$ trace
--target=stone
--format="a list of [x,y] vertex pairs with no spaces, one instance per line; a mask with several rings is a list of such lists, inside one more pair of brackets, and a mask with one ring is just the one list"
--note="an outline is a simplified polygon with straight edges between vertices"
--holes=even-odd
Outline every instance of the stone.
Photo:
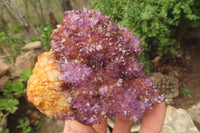
[[198,129],[195,126],[193,122],[191,117],[190,116],[187,112],[186,110],[179,108],[181,109],[176,109],[175,107],[169,106],[168,106],[166,111],[166,115],[162,131],[161,133],[199,133]]
[[11,77],[12,79],[20,76],[18,75],[25,69],[31,69],[33,68],[36,61],[36,59],[37,55],[35,54],[33,50],[30,51],[25,53],[17,57],[16,61],[14,65],[10,71],[11,75]]
[[6,62],[2,59],[0,59],[0,76],[4,75],[9,69],[9,67],[10,67],[8,63],[4,63]]
[[153,81],[153,82],[157,89],[164,93],[166,98],[167,99],[176,98],[179,94],[179,82],[177,78],[176,77],[162,74],[163,73],[155,72],[157,73],[152,73],[151,77],[150,77]]
[[187,111],[194,121],[200,124],[200,101],[199,103],[192,106],[190,107],[192,108],[187,109]]
[[1,77],[0,78],[0,92],[4,90],[5,88],[6,83],[7,83],[10,78],[9,76],[5,75]]
[[32,42],[25,45],[22,49],[29,50],[31,50],[41,48],[41,42],[39,41],[34,41],[36,42]]

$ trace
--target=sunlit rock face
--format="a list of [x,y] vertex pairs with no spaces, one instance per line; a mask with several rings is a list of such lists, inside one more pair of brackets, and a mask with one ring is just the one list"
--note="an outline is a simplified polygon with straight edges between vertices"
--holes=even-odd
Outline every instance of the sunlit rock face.
[[[118,114],[135,121],[141,118],[150,110],[151,110],[154,104],[162,102],[164,99],[164,95],[160,94],[155,88],[150,78],[145,75],[145,71],[138,59],[138,57],[142,51],[139,37],[134,36],[130,30],[118,26],[112,22],[108,16],[104,16],[100,11],[94,11],[88,8],[84,8],[83,11],[68,11],[64,13],[64,19],[53,32],[51,44],[52,48],[47,57],[52,60],[49,64],[52,66],[52,62],[57,65],[51,69],[48,69],[48,63],[43,63],[39,60],[37,64],[42,64],[36,66],[33,75],[29,80],[27,93],[30,101],[35,104],[33,99],[40,97],[45,97],[35,106],[48,116],[63,120],[71,119],[72,120],[77,120],[85,124],[91,124],[100,123],[100,117],[111,117]],[[59,89],[53,89],[47,86],[45,87],[41,84],[40,88],[48,90],[48,93],[34,95],[34,93],[40,89],[37,89],[38,85],[32,85],[34,80],[33,76],[38,74],[41,68],[46,70],[45,73],[53,73],[53,71],[60,73],[52,75],[59,81],[52,81],[57,83]],[[55,103],[51,105],[49,103],[49,98],[57,96],[58,99],[54,98]],[[49,111],[54,110],[56,105],[58,111]],[[49,108],[44,110],[47,106],[51,106]],[[45,78],[49,79],[50,75]],[[63,97],[67,98],[63,101]],[[64,105],[61,108],[60,105]]]

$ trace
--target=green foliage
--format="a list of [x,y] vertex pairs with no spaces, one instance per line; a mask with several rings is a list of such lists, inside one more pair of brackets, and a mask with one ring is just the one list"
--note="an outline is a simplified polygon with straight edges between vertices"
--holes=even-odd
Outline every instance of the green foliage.
[[120,25],[132,30],[133,34],[140,37],[141,41],[141,44],[144,48],[144,53],[140,56],[144,56],[146,57],[141,57],[143,64],[147,65],[148,61],[144,62],[148,59],[149,52],[154,52],[154,54],[161,55],[168,52],[175,54],[177,53],[176,50],[179,46],[179,43],[175,39],[171,38],[172,34],[179,25],[186,20],[192,22],[199,20],[199,16],[196,15],[194,10],[199,11],[198,7],[195,8],[195,4],[196,0],[189,0],[185,1],[181,0],[144,0],[140,1],[136,0],[93,0],[92,5],[92,9],[99,9],[106,15],[110,16],[112,21]]
[[[194,0],[194,8],[193,6],[194,13],[198,15],[199,17],[200,15],[200,10],[199,9],[200,5],[200,1],[198,0]],[[194,28],[199,28],[200,26],[200,22],[198,21],[194,22],[192,22],[191,26]]]
[[11,63],[11,59],[8,57],[6,57],[5,60],[6,62]]
[[[8,81],[6,85],[6,89],[3,91],[3,95],[7,98],[0,99],[0,112],[1,114],[1,110],[11,113],[15,113],[15,112],[18,108],[19,101],[18,98],[25,95],[26,90],[23,82],[26,82],[29,78],[32,73],[32,69],[26,69],[22,71],[19,76],[21,76],[20,77],[16,82]],[[22,133],[30,133],[32,129],[31,126],[30,122],[29,120],[19,119],[19,125],[16,127],[22,129]],[[33,126],[34,126],[36,131],[38,130],[41,124],[41,121],[39,120],[41,116],[38,116],[38,117],[36,121]],[[8,128],[7,130],[6,128],[4,132],[1,133],[5,133],[9,132]],[[0,113],[0,117],[1,119],[1,115]]]
[[[40,120],[41,116],[39,115],[37,119],[34,124],[35,125],[32,125],[31,124],[29,120],[21,119],[18,120],[19,124],[17,127],[17,128],[21,128],[22,129],[22,133],[31,133],[29,132],[34,133],[38,132],[37,131],[40,127],[42,123]],[[32,126],[34,127],[32,130]]]
[[17,23],[18,24],[13,24],[8,26],[9,30],[8,28],[9,33],[15,34],[19,32],[19,31],[23,29],[23,26],[22,25]]
[[19,77],[20,75],[20,81],[27,81],[32,73],[33,70],[31,69],[26,69],[21,72],[23,73],[20,73]]
[[185,88],[182,90],[183,95],[189,97],[191,97],[191,94],[189,90]]
[[37,120],[34,125],[38,130],[41,125],[43,123],[39,120]]
[[15,82],[9,81],[8,81],[6,85],[6,89],[3,91],[3,95],[7,97],[8,98],[16,98],[14,97],[18,98],[24,95],[26,91],[26,90],[23,83],[19,80]]
[[146,53],[142,52],[139,58],[139,59],[144,67],[145,67],[147,75],[148,74],[150,74],[150,68],[148,56],[144,54]]
[[3,48],[1,47],[6,47],[7,43],[7,40],[4,32],[0,32],[0,47]]
[[0,110],[5,110],[11,113],[13,113],[18,109],[17,104],[18,106],[19,102],[17,99],[0,99]]
[[6,129],[2,129],[4,130],[0,132],[1,133],[9,133],[9,129],[5,128]]
[[22,129],[22,133],[30,133],[31,131],[30,121],[28,120],[20,119],[18,120],[19,124],[17,127],[17,128],[21,128]]
[[5,110],[11,113],[13,113],[18,109],[17,104],[18,106],[19,102],[17,98],[21,98],[20,97],[25,95],[26,90],[24,86],[23,81],[27,81],[29,77],[32,73],[32,69],[26,69],[21,72],[23,73],[20,73],[20,79],[18,81],[14,82],[13,82],[9,80],[6,85],[6,89],[3,91],[3,95],[7,98],[1,99],[0,100],[0,110]]
[[6,85],[6,89],[3,91],[3,95],[7,97],[8,98],[18,98],[22,96],[26,93],[26,90],[24,86],[23,81],[27,81],[32,73],[32,69],[26,69],[24,70],[19,74],[20,78],[19,80],[15,82],[9,81],[8,81]]
[[17,38],[7,35],[3,32],[0,32],[0,47],[3,48],[7,48],[5,47],[9,48],[14,49],[17,53],[18,54],[22,51],[20,43],[20,40]]
[[40,121],[41,117],[40,115],[39,115],[35,123],[34,124],[34,125],[37,131],[39,129],[42,123],[41,119]]
[[50,47],[51,36],[53,29],[50,23],[48,23],[44,25],[41,25],[39,29],[38,30],[38,31],[41,35],[39,39],[41,41],[42,47],[47,48],[49,50],[51,46]]
[[[15,112],[18,108],[19,101],[18,98],[25,95],[26,90],[24,86],[23,81],[27,81],[29,77],[32,73],[32,69],[26,69],[20,73],[20,79],[15,82],[9,81],[8,81],[6,85],[6,88],[3,92],[3,96],[4,94],[5,98],[0,99],[0,111],[2,110],[11,113],[15,113]],[[20,126],[19,124],[18,128],[22,128],[23,133],[29,133],[31,131],[31,127],[29,126],[30,122],[28,121],[19,120]],[[6,133],[10,131],[7,129],[6,129],[2,131],[2,133]]]

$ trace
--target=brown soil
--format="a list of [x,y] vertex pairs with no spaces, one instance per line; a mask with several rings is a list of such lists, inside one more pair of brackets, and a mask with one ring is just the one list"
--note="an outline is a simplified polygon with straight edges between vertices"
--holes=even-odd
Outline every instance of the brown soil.
[[[175,98],[174,101],[174,106],[186,109],[199,102],[200,102],[200,40],[192,39],[190,39],[184,42],[186,44],[181,48],[183,51],[184,58],[186,61],[186,63],[184,67],[186,71],[182,73],[182,75],[180,79],[179,78],[180,84],[180,93],[179,97]],[[191,94],[191,97],[185,96],[184,95],[182,90],[184,89],[184,88],[189,90]]]

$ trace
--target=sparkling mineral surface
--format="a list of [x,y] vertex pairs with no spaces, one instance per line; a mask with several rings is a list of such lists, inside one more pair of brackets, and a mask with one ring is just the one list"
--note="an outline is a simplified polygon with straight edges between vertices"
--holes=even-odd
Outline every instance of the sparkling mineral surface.
[[105,117],[111,117],[119,114],[131,120],[138,120],[144,116],[149,111],[153,108],[154,104],[162,102],[165,96],[155,89],[151,79],[145,75],[145,71],[138,58],[142,51],[142,47],[140,45],[140,39],[132,34],[131,30],[118,26],[112,22],[108,16],[104,16],[100,11],[94,11],[88,8],[84,8],[83,11],[69,11],[65,12],[63,21],[53,30],[51,44],[52,48],[50,52],[46,53],[39,57],[33,73],[28,82],[28,87],[27,91],[28,99],[35,104],[40,111],[51,117],[62,120],[68,120],[66,119],[77,120],[85,124],[93,124],[101,122],[100,118]]

